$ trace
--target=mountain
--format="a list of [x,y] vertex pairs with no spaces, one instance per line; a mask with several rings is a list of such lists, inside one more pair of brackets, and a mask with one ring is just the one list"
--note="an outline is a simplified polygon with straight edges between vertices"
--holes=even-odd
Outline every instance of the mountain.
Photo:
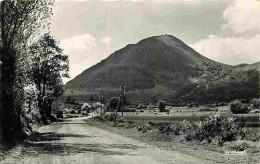
[[147,38],[142,40],[135,44],[130,44],[120,50],[116,51],[107,58],[103,60],[99,63],[87,69],[66,84],[66,89],[74,91],[87,91],[85,93],[96,91],[108,92],[109,91],[117,91],[120,85],[126,85],[128,97],[131,99],[147,100],[155,97],[169,100],[176,99],[198,100],[202,101],[206,99],[210,101],[232,99],[242,97],[255,96],[258,92],[259,78],[259,74],[255,71],[260,64],[258,63],[252,65],[244,64],[233,66],[220,63],[207,58],[194,50],[176,37],[169,35],[161,35]]

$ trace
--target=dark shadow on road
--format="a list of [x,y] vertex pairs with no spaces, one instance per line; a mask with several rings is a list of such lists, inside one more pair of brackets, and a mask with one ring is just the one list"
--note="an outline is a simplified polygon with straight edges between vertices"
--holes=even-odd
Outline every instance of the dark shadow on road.
[[78,122],[62,122],[59,124],[85,124],[87,123],[80,122],[76,123]]
[[63,156],[68,155],[72,155],[80,153],[94,152],[97,153],[104,155],[131,155],[131,154],[123,152],[119,150],[111,150],[108,145],[92,144],[79,144],[61,143],[57,143],[39,142],[41,143],[33,142],[29,142],[24,144],[24,148],[21,153],[25,156],[36,156],[44,154],[49,154]]
[[109,147],[121,149],[130,149],[137,150],[139,148],[145,148],[147,147],[140,146],[129,144],[110,144]]
[[75,137],[79,138],[92,137],[90,136],[82,135],[78,134],[66,133],[61,133],[49,132],[47,133],[35,133],[30,136],[25,142],[32,142],[49,141],[62,140],[62,138],[67,137]]
[[90,136],[80,135],[76,134],[64,133],[65,134],[59,133],[49,132],[51,133],[37,133],[33,134],[30,138],[25,141],[22,146],[24,147],[21,152],[23,156],[37,156],[43,154],[50,154],[62,156],[69,155],[74,155],[74,154],[91,152],[98,153],[104,155],[132,155],[130,154],[121,150],[125,149],[128,149],[135,150],[138,148],[146,148],[140,146],[129,144],[89,144],[67,143],[62,143],[62,138],[65,137],[74,137],[79,138],[92,137]]

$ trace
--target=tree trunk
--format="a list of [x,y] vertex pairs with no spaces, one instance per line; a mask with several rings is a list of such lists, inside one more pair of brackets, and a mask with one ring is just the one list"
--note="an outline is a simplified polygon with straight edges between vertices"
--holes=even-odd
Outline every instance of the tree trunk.
[[7,48],[5,47],[1,50],[2,70],[2,76],[1,80],[2,82],[2,86],[1,93],[3,98],[2,101],[2,105],[1,122],[3,134],[3,142],[8,143],[14,143],[16,139],[15,137],[18,130],[18,121],[17,123],[18,118],[17,113],[15,110],[15,99],[14,95],[15,75],[15,53],[11,48]]
[[46,112],[48,117],[51,118],[51,114],[52,108],[51,109],[52,100],[49,98],[47,98],[46,103]]
[[2,67],[2,63],[0,60],[0,143],[2,143],[2,127],[1,123],[2,109],[2,97],[1,86],[1,82],[2,72],[1,74]]

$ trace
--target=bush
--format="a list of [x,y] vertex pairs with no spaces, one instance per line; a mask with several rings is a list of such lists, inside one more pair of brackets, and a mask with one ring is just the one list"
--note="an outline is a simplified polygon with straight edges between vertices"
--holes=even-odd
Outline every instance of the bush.
[[148,107],[146,105],[140,104],[139,104],[137,108],[138,109],[146,109]]
[[224,102],[216,102],[216,107],[226,106],[226,103]]
[[249,148],[250,146],[247,142],[241,141],[243,142],[237,142],[233,143],[229,146],[230,148],[231,149],[237,151],[243,151]]
[[255,98],[251,100],[250,103],[251,105],[252,103],[253,108],[258,109],[260,109],[260,99]]
[[158,104],[158,108],[160,112],[165,112],[165,110],[166,104],[161,100],[159,100],[157,106]]
[[246,104],[242,104],[241,101],[237,100],[236,100],[230,103],[230,109],[232,113],[236,114],[240,114],[249,113],[249,109],[247,105]]
[[118,97],[114,97],[110,99],[109,102],[109,109],[112,110],[116,110],[121,111],[122,104],[122,100]]
[[62,109],[64,109],[64,105],[63,102],[59,99],[55,100],[54,100],[51,105],[52,111],[52,112],[56,114]]
[[74,110],[70,111],[70,114],[76,114],[76,110],[72,109]]
[[190,108],[199,107],[199,104],[195,103],[190,103],[190,105],[189,103],[187,107]]
[[75,97],[71,96],[67,96],[65,100],[66,103],[71,104],[76,104],[76,100]]
[[244,129],[243,125],[240,125],[235,118],[230,116],[228,117],[217,115],[215,116],[211,116],[209,117],[198,125],[198,131],[197,136],[200,141],[205,140],[211,141],[213,138],[217,138],[220,145],[222,145],[224,142],[236,140],[237,138],[237,136],[241,136],[242,139],[245,135],[245,127]]
[[61,110],[57,112],[57,118],[63,119],[64,117],[63,116],[63,112]]
[[123,112],[136,112],[136,109],[132,108],[125,108],[125,111]]
[[165,131],[174,133],[176,135],[184,135],[184,137],[186,141],[197,140],[202,141],[206,141],[209,143],[214,139],[218,140],[219,145],[223,145],[224,142],[236,140],[239,136],[242,140],[245,136],[246,132],[244,125],[240,125],[234,117],[228,117],[217,115],[215,116],[211,116],[206,119],[205,120],[198,123],[194,123],[185,120],[180,123],[178,123],[174,126],[170,127],[160,127],[159,131],[164,135]]
[[167,125],[166,126],[164,125],[165,126],[161,126],[157,129],[159,130],[161,134],[165,135],[169,135],[172,131],[173,133],[173,128],[171,126]]

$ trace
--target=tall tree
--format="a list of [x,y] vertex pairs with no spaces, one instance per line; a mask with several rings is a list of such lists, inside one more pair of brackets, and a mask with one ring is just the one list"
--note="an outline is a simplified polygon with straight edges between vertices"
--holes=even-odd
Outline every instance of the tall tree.
[[53,101],[57,99],[62,95],[64,91],[64,87],[62,83],[61,77],[68,77],[69,65],[68,55],[63,54],[63,50],[59,47],[58,42],[48,33],[46,33],[35,43],[30,47],[31,53],[33,55],[34,59],[32,71],[33,80],[36,85],[37,89],[39,90],[38,103],[42,116],[50,116],[51,112],[51,105]]
[[1,11],[0,12],[0,59],[2,62],[2,73],[1,84],[2,82],[1,96],[4,97],[2,101],[2,107],[0,111],[0,117],[3,133],[2,137],[4,142],[13,143],[16,139],[16,134],[19,130],[19,126],[20,120],[19,115],[21,110],[20,105],[16,106],[17,98],[22,97],[15,95],[21,90],[21,86],[23,74],[20,69],[20,66],[22,66],[21,59],[26,56],[27,48],[30,43],[39,35],[41,29],[43,29],[48,25],[47,20],[49,19],[52,12],[50,6],[53,2],[50,0],[35,0],[31,1],[17,0],[4,0],[0,2]]

